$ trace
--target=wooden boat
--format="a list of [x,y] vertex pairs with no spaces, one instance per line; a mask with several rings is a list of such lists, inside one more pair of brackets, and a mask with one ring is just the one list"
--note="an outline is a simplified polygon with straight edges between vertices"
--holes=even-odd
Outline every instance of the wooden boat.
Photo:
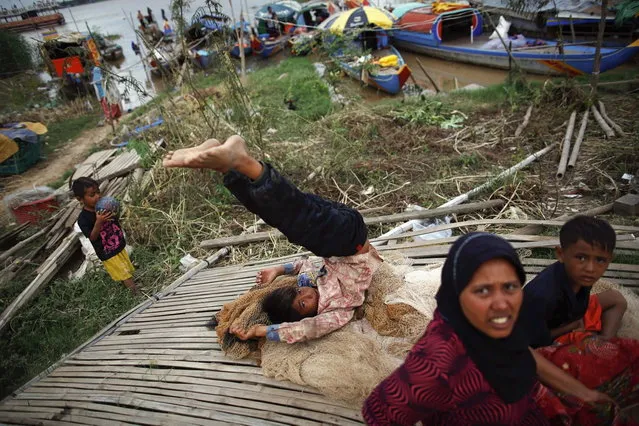
[[254,54],[262,56],[264,58],[268,58],[283,50],[288,43],[290,36],[286,35],[281,36],[276,38],[269,38],[268,34],[260,34],[258,38],[253,37],[252,45],[252,49]]
[[[231,47],[230,52],[231,56],[236,57],[234,58],[239,58],[241,57],[240,52],[240,44],[241,43],[237,42]],[[245,40],[243,44],[244,50],[244,56],[246,57],[250,56],[253,52],[253,50],[251,46],[251,43],[247,40]]]
[[120,59],[124,56],[122,47],[118,44],[111,41],[101,36],[95,35],[94,38],[101,54],[104,60],[111,61],[116,61]]
[[[510,69],[512,64],[508,53],[499,39],[490,41],[494,48],[486,47],[489,40],[488,34],[482,34],[482,19],[479,11],[472,8],[466,8],[434,15],[429,6],[406,13],[397,23],[392,33],[393,45],[408,50],[447,60],[503,69]],[[534,40],[520,37],[516,40],[505,40],[512,46],[511,51],[513,57],[524,71],[537,74],[552,75],[566,75],[573,76],[592,73],[595,59],[595,47],[584,44],[567,44],[561,45],[555,41]],[[633,57],[639,50],[639,40],[623,48],[601,48],[601,57],[600,72],[604,72],[618,67]]]
[[64,15],[58,11],[56,6],[51,6],[47,7],[16,8],[9,10],[4,10],[0,12],[0,22],[0,30],[4,30],[17,32],[26,31],[58,25],[63,25],[65,21]]
[[372,68],[358,63],[358,61],[349,61],[339,57],[336,58],[340,67],[350,76],[370,86],[391,94],[395,94],[399,93],[411,74],[410,68],[405,63],[400,53],[392,46],[388,46],[390,47],[374,51],[372,55],[374,59],[379,59],[393,55],[397,56],[397,66],[389,67],[373,66]]

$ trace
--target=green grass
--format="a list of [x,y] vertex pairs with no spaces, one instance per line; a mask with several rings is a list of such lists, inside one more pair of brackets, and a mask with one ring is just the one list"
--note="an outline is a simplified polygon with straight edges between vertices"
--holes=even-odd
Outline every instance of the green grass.
[[49,100],[48,95],[46,91],[39,91],[37,88],[43,84],[37,75],[29,74],[20,74],[11,78],[0,79],[0,91],[2,94],[2,102],[0,102],[0,113],[7,113],[15,111],[21,111],[39,105],[45,105]]
[[68,183],[69,177],[72,176],[75,171],[75,169],[67,169],[60,178],[46,185],[48,186],[55,189],[59,188],[63,185],[67,183]]
[[219,85],[222,81],[222,77],[218,73],[212,72],[214,73],[200,73],[192,77],[192,83],[194,88],[199,89],[206,88],[211,86],[215,86]]
[[[303,120],[307,122],[317,120],[332,111],[332,105],[327,87],[315,71],[313,64],[308,58],[298,57],[293,57],[285,60],[277,66],[264,68],[252,73],[249,78],[249,91],[260,107],[263,114],[269,119],[278,121],[283,126],[277,126],[282,130],[288,125],[295,125],[295,121]],[[285,101],[291,99],[296,107],[296,110],[289,110]]]
[[44,147],[44,152],[46,156],[56,151],[62,149],[64,145],[79,136],[83,131],[93,127],[95,127],[101,116],[98,114],[89,114],[53,123],[47,126],[48,128],[48,132],[45,138],[46,143]]
[[[143,301],[145,296],[134,297],[122,284],[112,281],[101,266],[78,281],[59,279],[51,283],[30,303],[20,311],[0,333],[0,399],[7,395],[57,361],[64,355],[84,342],[117,317]],[[151,251],[139,246],[133,252],[131,257],[137,269],[134,278],[143,292],[150,295],[169,283],[178,273],[167,265],[177,265],[177,260],[164,253]],[[22,290],[32,277],[26,272],[8,284],[0,287],[0,305],[7,306]]]
[[170,94],[169,90],[164,92],[158,93],[153,99],[146,103],[134,109],[131,113],[127,114],[124,118],[125,121],[129,122],[138,118],[142,116],[148,112],[162,104],[163,100],[164,102]]

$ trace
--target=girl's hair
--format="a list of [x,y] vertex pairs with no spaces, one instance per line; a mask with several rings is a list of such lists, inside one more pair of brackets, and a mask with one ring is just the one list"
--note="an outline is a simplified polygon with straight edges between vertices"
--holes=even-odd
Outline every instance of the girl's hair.
[[265,297],[262,303],[262,308],[267,314],[272,324],[280,324],[286,322],[297,322],[304,318],[294,309],[293,304],[294,300],[297,295],[297,287],[283,287],[275,290]]
[[98,182],[91,178],[87,177],[81,177],[73,181],[71,188],[73,193],[76,197],[80,198],[84,197],[86,189],[91,188],[99,188]]

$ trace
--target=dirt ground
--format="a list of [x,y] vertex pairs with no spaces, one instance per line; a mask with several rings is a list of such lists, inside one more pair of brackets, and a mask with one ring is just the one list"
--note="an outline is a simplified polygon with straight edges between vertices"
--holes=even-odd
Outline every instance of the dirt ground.
[[97,144],[105,138],[112,129],[107,126],[95,128],[84,131],[79,137],[65,145],[63,148],[53,154],[48,158],[39,162],[34,166],[22,174],[18,175],[0,178],[0,197],[3,197],[16,190],[32,188],[33,186],[44,185],[53,181],[61,177],[65,171],[72,168],[86,158],[91,147]]

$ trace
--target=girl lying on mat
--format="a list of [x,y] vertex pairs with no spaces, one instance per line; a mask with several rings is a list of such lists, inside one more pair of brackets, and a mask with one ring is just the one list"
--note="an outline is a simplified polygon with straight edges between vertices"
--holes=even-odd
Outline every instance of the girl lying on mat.
[[355,309],[362,305],[373,275],[383,261],[367,238],[367,228],[360,213],[342,204],[326,200],[316,195],[303,193],[274,169],[270,164],[261,162],[251,157],[247,151],[245,142],[240,136],[232,136],[223,145],[213,138],[196,147],[169,152],[162,163],[166,167],[208,168],[224,174],[224,184],[247,209],[261,218],[268,224],[278,229],[293,243],[303,246],[316,255],[324,258],[322,268],[317,272],[312,272],[310,263],[302,261],[284,266],[276,271],[266,269],[258,279],[259,283],[269,283],[279,273],[301,273],[314,276],[312,280],[303,280],[298,287],[277,289],[264,300],[263,306],[272,324],[268,326],[259,324],[244,330],[235,324],[230,331],[243,340],[259,337],[291,343],[318,338],[344,326],[353,318]]

